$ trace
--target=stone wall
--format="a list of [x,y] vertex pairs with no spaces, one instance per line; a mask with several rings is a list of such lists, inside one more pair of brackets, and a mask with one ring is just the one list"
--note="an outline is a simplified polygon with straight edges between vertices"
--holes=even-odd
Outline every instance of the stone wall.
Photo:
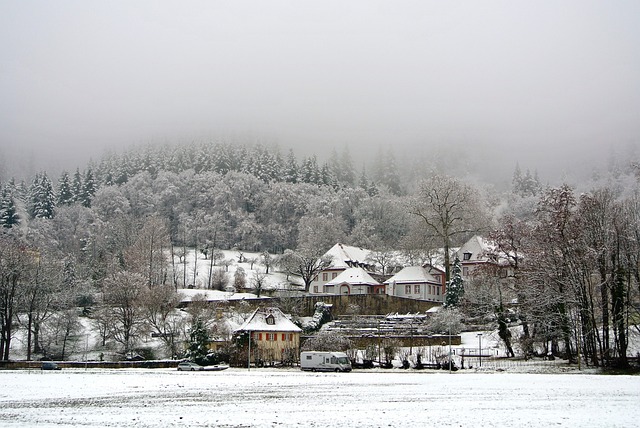
[[[363,295],[314,295],[294,298],[300,300],[299,304],[300,315],[307,316],[311,316],[314,312],[316,302],[327,303],[333,305],[332,312],[333,316],[348,315],[384,315],[392,313],[398,313],[402,314],[409,313],[425,312],[430,309],[441,304],[437,302],[430,302],[392,296],[377,294],[367,294]],[[281,300],[279,297],[274,300]]]

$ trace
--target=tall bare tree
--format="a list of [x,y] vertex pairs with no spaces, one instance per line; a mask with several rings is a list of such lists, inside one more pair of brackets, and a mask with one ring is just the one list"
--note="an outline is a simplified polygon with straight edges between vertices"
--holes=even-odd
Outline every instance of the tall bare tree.
[[454,239],[476,232],[486,225],[486,216],[477,194],[472,187],[455,178],[441,175],[434,175],[427,179],[422,181],[414,197],[410,202],[409,212],[421,219],[426,232],[442,244],[446,281],[450,281],[450,252]]
[[111,330],[111,337],[122,345],[125,353],[132,351],[144,328],[144,314],[142,310],[142,296],[146,286],[147,278],[137,273],[123,271],[117,273],[112,277],[105,281],[104,290],[104,300],[111,310],[112,319]]
[[13,335],[13,328],[22,300],[21,287],[27,279],[26,274],[30,265],[34,262],[37,257],[37,253],[16,237],[9,234],[4,233],[0,235],[0,360],[8,360],[10,356],[11,342]]
[[323,255],[318,249],[301,248],[297,250],[285,250],[284,254],[278,258],[278,264],[282,269],[291,274],[298,275],[304,281],[305,287],[305,291],[309,291],[309,288],[315,276],[323,270],[331,265],[332,259]]

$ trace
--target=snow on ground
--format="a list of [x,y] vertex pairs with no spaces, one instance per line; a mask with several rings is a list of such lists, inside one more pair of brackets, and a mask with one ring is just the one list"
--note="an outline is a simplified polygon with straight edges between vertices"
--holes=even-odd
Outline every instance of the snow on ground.
[[[299,278],[294,276],[288,276],[280,271],[272,265],[269,270],[269,274],[266,274],[266,267],[262,262],[262,253],[256,253],[242,252],[244,262],[239,261],[241,252],[232,250],[220,250],[224,255],[223,259],[229,261],[229,265],[225,267],[221,261],[217,261],[214,270],[222,270],[227,273],[231,286],[235,275],[238,268],[242,268],[246,276],[246,283],[247,287],[251,288],[253,279],[256,273],[265,274],[264,285],[264,290],[279,290],[290,291],[297,287],[291,286],[291,282],[301,287],[303,284]],[[191,286],[196,289],[206,289],[208,284],[211,260],[205,258],[203,254],[197,253],[192,249],[187,249],[187,253],[185,259],[185,264],[180,263],[177,257],[175,261],[176,273],[179,282],[184,281],[186,285]],[[249,261],[254,259],[254,264]],[[275,255],[270,256],[275,259]]]
[[67,426],[90,427],[187,427],[191,426],[242,427],[408,427],[427,426],[450,427],[547,427],[633,427],[640,418],[640,376],[558,375],[539,374],[483,373],[470,370],[456,372],[399,370],[319,374],[290,369],[230,369],[220,372],[179,372],[169,369],[124,369],[120,370],[66,369],[56,372],[43,372],[39,370],[0,371],[0,427],[56,427]]

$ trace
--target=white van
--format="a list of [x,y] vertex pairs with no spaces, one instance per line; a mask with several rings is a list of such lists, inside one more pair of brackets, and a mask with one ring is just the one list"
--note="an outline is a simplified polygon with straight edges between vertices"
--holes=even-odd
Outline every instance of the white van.
[[345,353],[341,352],[309,351],[303,351],[300,356],[300,366],[302,371],[323,371],[350,372],[352,369],[351,362]]

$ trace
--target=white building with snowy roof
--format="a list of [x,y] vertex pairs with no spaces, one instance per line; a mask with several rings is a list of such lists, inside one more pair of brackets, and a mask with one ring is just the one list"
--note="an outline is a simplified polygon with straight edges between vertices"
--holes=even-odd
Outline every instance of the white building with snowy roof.
[[365,294],[384,294],[385,290],[385,286],[374,278],[361,267],[352,267],[345,270],[333,279],[328,282],[323,286],[325,294],[338,294],[342,295]]
[[442,281],[438,271],[420,266],[410,266],[404,268],[385,282],[387,294],[392,296],[408,298],[427,301],[440,302],[444,302],[444,291]]
[[[312,294],[327,294],[325,286],[327,283],[335,279],[343,272],[351,268],[360,268],[370,274],[376,272],[375,264],[369,260],[369,256],[373,251],[357,247],[337,243],[322,256],[331,258],[332,262],[330,266],[318,273],[311,283],[308,291]],[[330,294],[340,294],[332,291]]]
[[252,362],[264,362],[268,363],[272,362],[297,361],[299,352],[301,328],[291,321],[291,319],[278,308],[272,307],[266,308],[259,308],[254,311],[241,326],[234,330],[234,335],[239,335],[246,332],[250,333],[252,338],[252,342],[255,346],[250,357]]
[[451,264],[456,256],[460,261],[462,269],[462,278],[468,278],[473,275],[474,271],[483,266],[490,266],[497,269],[501,276],[506,277],[509,275],[510,264],[506,257],[498,252],[495,243],[483,237],[476,235],[471,238],[459,248],[451,259]]

